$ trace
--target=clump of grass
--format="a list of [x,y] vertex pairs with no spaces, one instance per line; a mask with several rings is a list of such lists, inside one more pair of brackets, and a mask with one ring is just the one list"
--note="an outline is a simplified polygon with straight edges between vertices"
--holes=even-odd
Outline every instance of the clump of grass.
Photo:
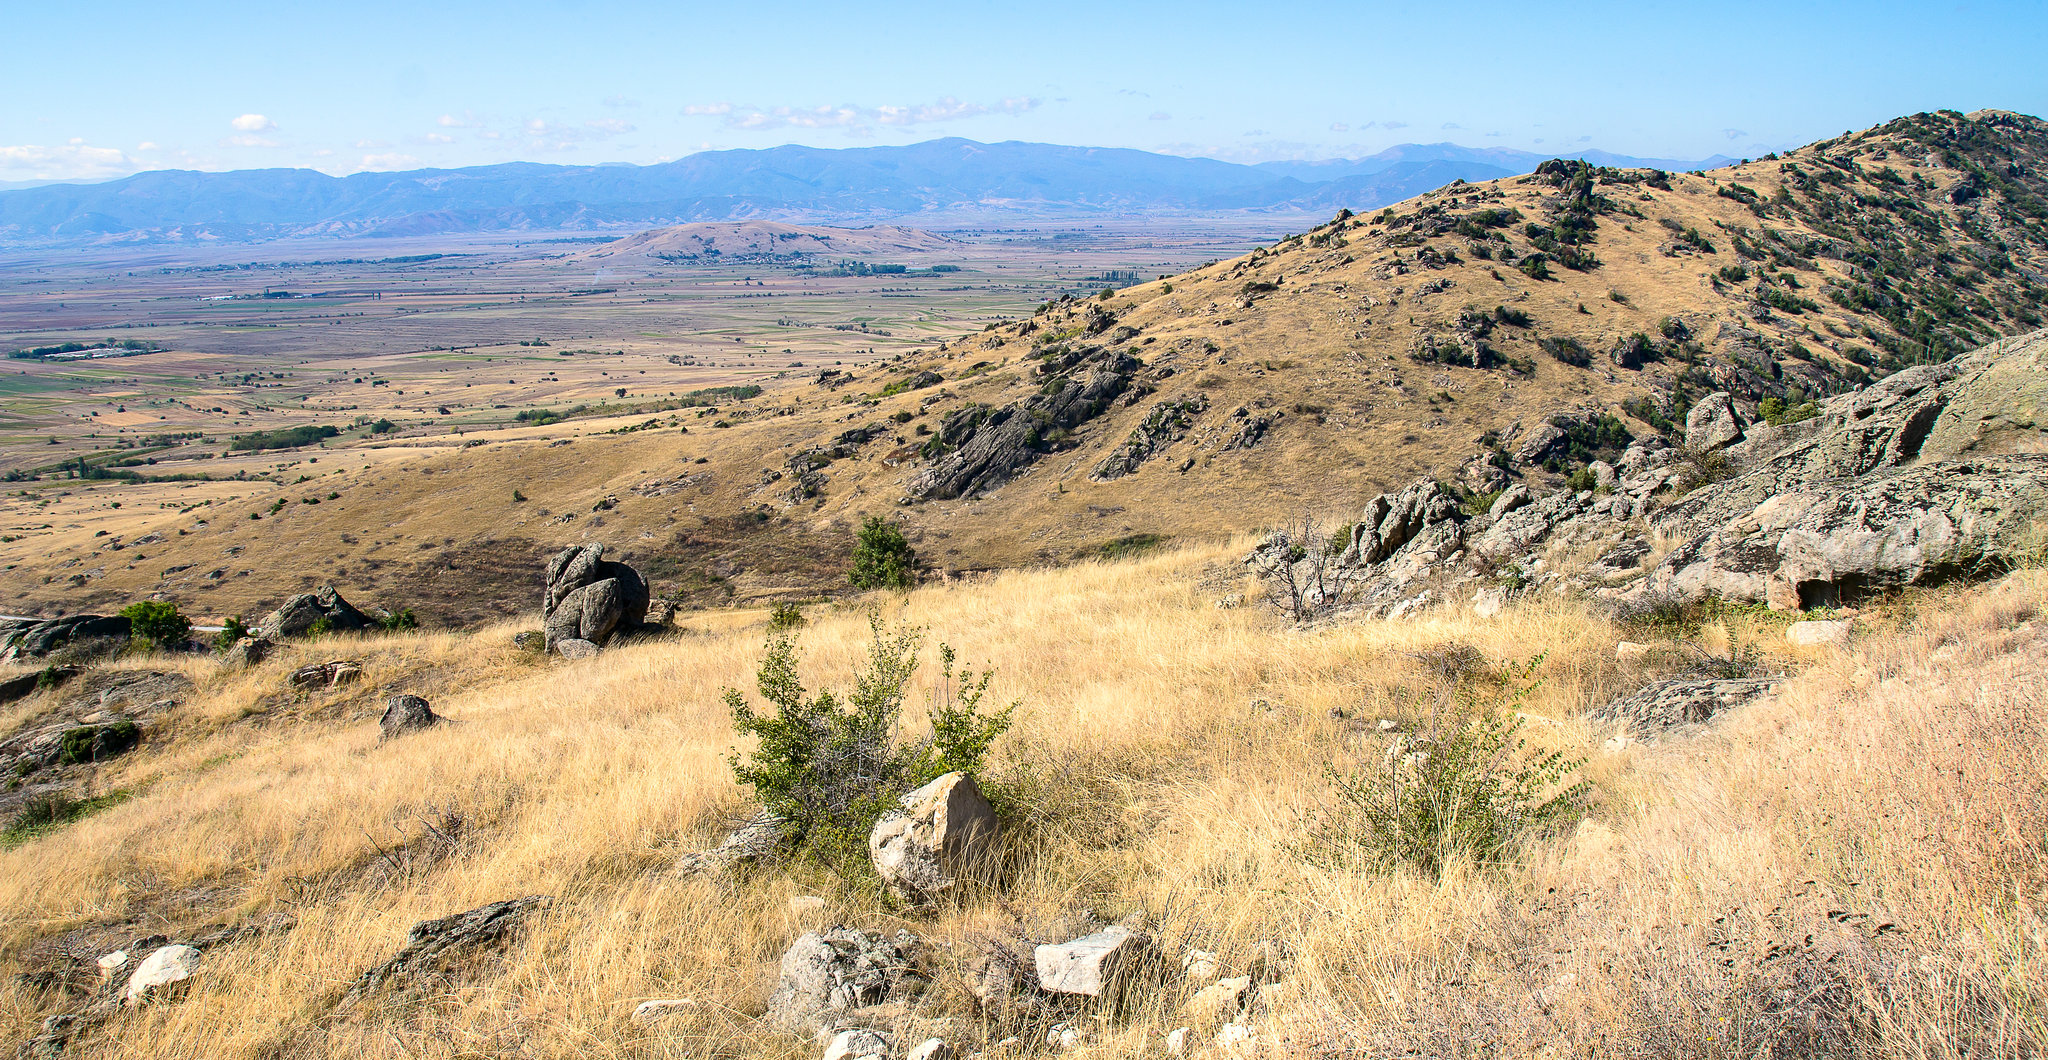
[[131,794],[123,789],[84,799],[75,799],[61,792],[41,794],[30,797],[0,831],[0,849],[10,849],[55,832],[76,820],[127,801]]

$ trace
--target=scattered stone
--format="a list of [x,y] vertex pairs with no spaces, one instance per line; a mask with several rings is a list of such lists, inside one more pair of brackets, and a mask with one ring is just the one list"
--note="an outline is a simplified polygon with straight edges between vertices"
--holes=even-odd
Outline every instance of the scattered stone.
[[824,1051],[822,1060],[887,1060],[889,1045],[888,1039],[874,1031],[866,1030],[847,1030],[836,1035]]
[[174,944],[159,947],[141,961],[129,978],[123,992],[123,1003],[131,1005],[139,1004],[154,994],[160,994],[173,984],[187,980],[197,973],[201,950],[189,945]]
[[331,585],[321,587],[317,592],[294,595],[259,623],[252,631],[253,636],[272,641],[305,634],[324,621],[324,629],[333,632],[359,631],[374,624],[366,615],[350,604]]
[[1181,963],[1184,977],[1191,982],[1210,982],[1219,977],[1221,966],[1216,953],[1190,948],[1183,954]]
[[383,738],[390,739],[412,731],[424,730],[445,719],[433,712],[428,701],[421,697],[409,694],[399,694],[388,698],[380,723]]
[[1112,926],[1101,931],[1066,943],[1039,945],[1034,952],[1035,969],[1041,989],[1054,993],[1099,997],[1117,992],[1151,960],[1153,945],[1148,935],[1119,926]]
[[693,999],[683,998],[644,1001],[637,1005],[631,1017],[635,1024],[650,1026],[664,1021],[670,1018],[696,1011],[699,1007]]
[[97,958],[96,964],[99,969],[102,981],[109,981],[124,967],[129,963],[130,957],[126,950],[117,950]]
[[362,974],[347,990],[340,1004],[345,1005],[386,985],[405,986],[412,980],[437,973],[456,960],[471,953],[502,944],[533,915],[553,904],[550,896],[535,895],[492,903],[444,918],[422,922],[411,928],[406,945],[397,954]]
[[302,690],[336,688],[352,683],[361,677],[363,671],[360,664],[352,660],[336,660],[323,663],[313,664],[296,669],[288,677],[289,686]]
[[517,633],[512,640],[516,649],[534,653],[540,653],[546,651],[546,640],[544,632],[528,630]]
[[1618,661],[1627,662],[1639,661],[1647,657],[1651,650],[1649,645],[1630,641],[1621,641],[1616,644],[1615,656]]
[[804,932],[783,955],[778,986],[768,1001],[766,1020],[780,1029],[802,1035],[838,1031],[841,1020],[855,1010],[871,1006],[915,1000],[926,984],[913,967],[922,940],[907,931],[898,931],[893,937],[839,926],[820,932]]
[[927,903],[989,863],[999,826],[993,810],[970,774],[955,771],[942,776],[902,797],[899,808],[890,811],[873,827],[868,843],[872,864],[892,893],[905,902]]
[[605,647],[616,634],[636,630],[644,623],[652,597],[642,576],[628,565],[603,559],[603,544],[568,547],[548,560],[544,598],[544,633],[546,645],[559,651],[563,641],[586,641],[593,649]]
[[952,1060],[955,1050],[942,1038],[928,1038],[906,1054],[905,1060]]
[[1085,1037],[1082,1030],[1067,1022],[1058,1022],[1048,1029],[1045,1040],[1047,1045],[1056,1049],[1066,1050],[1075,1049],[1085,1043]]
[[1812,620],[1796,622],[1787,627],[1786,636],[1790,644],[1804,647],[1827,646],[1839,646],[1847,643],[1852,630],[1852,620],[1847,619],[1831,620]]

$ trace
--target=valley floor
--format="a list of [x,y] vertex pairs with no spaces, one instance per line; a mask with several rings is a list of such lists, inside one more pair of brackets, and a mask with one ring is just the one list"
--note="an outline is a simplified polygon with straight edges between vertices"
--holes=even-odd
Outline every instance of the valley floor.
[[[783,952],[801,931],[833,924],[922,935],[933,958],[926,1015],[953,1018],[957,1048],[994,1057],[1043,1053],[1044,1027],[996,1023],[979,1013],[961,970],[997,939],[1064,941],[1107,921],[1141,920],[1168,953],[1213,950],[1229,974],[1284,949],[1286,984],[1237,1049],[1263,1056],[2037,1056],[2048,1050],[2048,633],[2048,575],[2028,570],[1979,587],[1923,593],[1863,612],[1847,648],[1789,648],[1782,616],[1734,610],[1674,636],[1623,628],[1576,604],[1532,601],[1485,619],[1460,611],[1296,630],[1260,606],[1219,607],[1242,583],[1243,541],[1119,562],[1015,572],[816,608],[801,637],[813,686],[845,687],[866,651],[866,604],[929,628],[923,681],[935,674],[937,641],[998,672],[991,696],[1023,703],[985,781],[1009,807],[1005,882],[923,913],[892,907],[868,886],[804,865],[766,865],[737,880],[682,879],[674,865],[751,813],[725,762],[735,737],[719,689],[752,686],[765,615],[708,611],[688,631],[568,663],[518,651],[514,623],[465,634],[386,635],[290,645],[248,670],[193,657],[133,657],[110,667],[173,672],[195,683],[150,724],[142,749],[100,767],[91,790],[129,793],[119,804],[0,853],[0,1031],[22,1041],[93,986],[71,971],[141,935],[188,938],[218,924],[254,929],[208,950],[188,992],[80,1032],[65,1057],[816,1057],[818,1044],[772,1031],[760,1020]],[[1580,757],[1593,792],[1588,816],[1494,869],[1455,866],[1441,877],[1341,866],[1319,856],[1311,823],[1334,805],[1328,770],[1379,761],[1395,731],[1423,729],[1463,693],[1508,709],[1503,668],[1533,661],[1540,686],[1519,701],[1530,741]],[[338,1005],[347,984],[402,946],[413,923],[532,893],[556,900],[506,952],[463,966],[433,989]],[[1778,692],[1693,729],[1633,742],[1586,718],[1591,709],[1704,659],[1788,673]],[[1162,1056],[1191,990],[1170,982],[1124,1013],[1073,1016],[1089,1040],[1070,1056]],[[423,694],[454,723],[382,742],[374,720],[387,693]],[[365,680],[339,691],[289,692],[292,668],[345,655],[363,663]],[[698,1007],[651,1028],[629,1018],[640,1001],[687,997]],[[8,732],[63,700],[60,689],[5,707]],[[1650,642],[1643,659],[1616,661],[1619,639]]]

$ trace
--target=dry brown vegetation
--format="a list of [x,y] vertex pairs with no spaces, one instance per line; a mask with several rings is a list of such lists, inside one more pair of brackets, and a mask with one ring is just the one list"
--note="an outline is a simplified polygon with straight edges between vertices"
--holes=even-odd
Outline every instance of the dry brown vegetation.
[[[910,927],[936,943],[934,1010],[976,1020],[952,967],[1002,932],[1049,939],[1089,922],[1140,915],[1170,947],[1201,946],[1241,969],[1269,938],[1293,951],[1287,1000],[1259,1023],[1267,1055],[2038,1056],[2046,1047],[2042,903],[2048,894],[2048,712],[2038,677],[2048,662],[2048,579],[2028,571],[1983,588],[1924,594],[1865,614],[1851,652],[1783,650],[1780,616],[1732,612],[1700,634],[1704,651],[1743,641],[1798,677],[1699,733],[1614,748],[1584,712],[1652,675],[1613,659],[1621,629],[1572,602],[1529,603],[1488,620],[1460,612],[1297,630],[1261,610],[1214,606],[1237,582],[1239,542],[1118,563],[1011,573],[874,600],[999,671],[993,695],[1023,700],[1016,728],[998,744],[990,781],[1022,806],[1009,831],[1010,879],[924,915],[891,908],[862,883],[799,864],[770,866],[734,883],[678,879],[672,865],[748,812],[722,759],[733,738],[716,689],[748,682],[761,645],[760,615],[707,613],[686,634],[628,645],[587,663],[544,662],[511,649],[513,627],[296,645],[248,672],[190,659],[173,662],[199,683],[135,754],[102,767],[97,786],[132,790],[134,799],[0,855],[0,950],[9,972],[45,970],[143,934],[249,921],[273,930],[214,950],[185,998],[131,1010],[74,1046],[79,1057],[810,1056],[816,1047],[758,1026],[780,952],[804,926]],[[1590,815],[1569,833],[1538,838],[1508,866],[1426,875],[1331,869],[1304,855],[1305,823],[1331,803],[1324,766],[1376,759],[1381,717],[1416,726],[1458,687],[1494,700],[1499,666],[1540,656],[1542,685],[1523,703],[1534,739],[1584,756],[1596,793]],[[530,892],[557,895],[554,908],[503,957],[486,957],[422,991],[334,1008],[345,984],[396,949],[412,923]],[[1158,1056],[1165,1031],[1188,1022],[1174,986],[1123,1019],[1094,1021],[1086,1056]],[[859,662],[868,628],[858,605],[812,609],[806,674],[843,685]],[[378,691],[423,688],[455,723],[382,744],[371,721]],[[340,653],[365,661],[367,686],[341,700],[277,694],[289,667]],[[0,990],[0,1028],[20,1039],[66,996],[11,976]],[[626,1020],[640,999],[697,998],[696,1014],[650,1031]],[[827,899],[818,914],[789,912],[798,893]]]

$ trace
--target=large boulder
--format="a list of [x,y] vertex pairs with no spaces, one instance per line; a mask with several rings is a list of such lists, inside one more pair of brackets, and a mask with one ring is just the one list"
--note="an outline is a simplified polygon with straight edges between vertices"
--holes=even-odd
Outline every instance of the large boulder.
[[332,585],[321,587],[317,592],[294,595],[263,619],[251,632],[253,636],[272,641],[305,634],[324,622],[323,629],[338,632],[363,630],[373,624],[371,619],[346,601]]
[[989,864],[999,826],[993,809],[970,774],[952,771],[902,797],[899,806],[883,816],[872,829],[868,844],[872,863],[887,887],[900,899],[914,903],[927,902],[951,889],[957,882]]
[[1686,418],[1685,444],[1688,449],[1703,453],[1725,448],[1743,439],[1745,423],[1733,405],[1732,396],[1724,391],[1703,396],[1691,409]]
[[806,1036],[837,1032],[854,1012],[875,1006],[913,1001],[926,985],[914,966],[921,940],[904,930],[890,936],[842,927],[800,935],[782,957],[778,986],[768,1001],[767,1022],[783,1030]]
[[1643,735],[1652,736],[1669,729],[1704,723],[1719,713],[1747,703],[1772,691],[1780,681],[1773,678],[1701,678],[1658,681],[1596,709],[1589,715],[1592,721],[1616,723]]
[[547,649],[554,650],[565,641],[582,641],[601,648],[619,633],[636,629],[644,623],[652,597],[646,583],[636,570],[625,564],[603,559],[603,544],[570,547],[550,558],[546,574],[543,632]]

